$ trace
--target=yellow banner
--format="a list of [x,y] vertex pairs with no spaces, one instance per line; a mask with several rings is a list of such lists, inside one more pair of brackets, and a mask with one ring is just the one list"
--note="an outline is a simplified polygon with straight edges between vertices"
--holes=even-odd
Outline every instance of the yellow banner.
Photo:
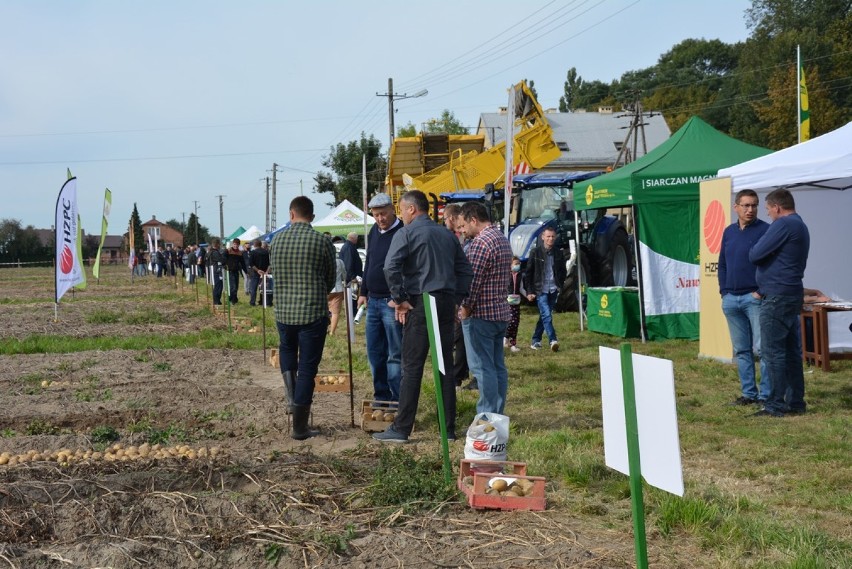
[[731,223],[732,193],[731,178],[723,178],[701,182],[699,194],[700,236],[700,285],[699,356],[711,358],[731,363],[733,352],[727,322],[722,311],[721,298],[719,292],[718,263],[722,237],[725,228]]

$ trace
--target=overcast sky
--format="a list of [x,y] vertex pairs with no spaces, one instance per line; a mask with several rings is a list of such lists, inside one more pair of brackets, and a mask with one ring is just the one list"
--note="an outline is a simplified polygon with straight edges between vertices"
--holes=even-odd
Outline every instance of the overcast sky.
[[479,115],[505,105],[509,86],[525,78],[534,80],[542,107],[557,107],[568,68],[575,67],[584,79],[610,81],[629,70],[651,67],[673,45],[687,38],[719,39],[730,44],[747,38],[744,15],[748,0],[574,0],[509,2],[504,0],[352,1],[119,1],[3,0],[0,4],[0,167],[0,219],[12,218],[41,229],[51,226],[57,194],[69,168],[78,179],[78,201],[85,231],[99,233],[104,187],[113,191],[109,234],[124,233],[135,201],[143,221],[189,218],[197,200],[200,221],[214,232],[219,231],[218,195],[224,195],[224,232],[265,222],[265,181],[275,161],[280,165],[277,223],[286,222],[288,202],[301,191],[313,198],[320,216],[331,196],[312,194],[314,176],[332,144],[358,139],[362,131],[376,136],[387,151],[388,113],[387,82],[392,76],[397,94],[429,89],[426,97],[397,101],[396,125],[421,124],[449,108],[465,125],[476,126]]

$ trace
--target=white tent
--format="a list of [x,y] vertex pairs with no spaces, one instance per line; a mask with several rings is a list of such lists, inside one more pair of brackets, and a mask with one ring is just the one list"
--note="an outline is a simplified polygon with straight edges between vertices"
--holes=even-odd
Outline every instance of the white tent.
[[719,170],[718,178],[731,177],[733,193],[743,189],[754,189],[761,197],[777,188],[787,188],[793,193],[797,210],[809,228],[811,243],[804,283],[807,288],[816,288],[837,299],[852,300],[852,263],[847,249],[852,240],[852,191],[848,191],[852,186],[852,121],[841,128],[808,141],[735,166]]
[[[312,225],[315,230],[321,232],[328,232],[335,236],[341,236],[345,237],[349,232],[355,232],[361,235],[365,234],[365,214],[361,209],[344,199],[341,203],[336,206],[326,217],[319,221],[315,221]],[[376,220],[367,214],[366,219],[367,228],[373,225]]]
[[249,241],[252,241],[261,237],[263,233],[257,226],[253,225],[243,233],[237,237],[241,243],[245,243]]

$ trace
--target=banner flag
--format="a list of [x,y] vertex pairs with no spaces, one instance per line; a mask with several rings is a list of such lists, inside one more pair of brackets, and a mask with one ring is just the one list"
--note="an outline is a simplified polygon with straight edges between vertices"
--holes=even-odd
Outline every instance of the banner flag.
[[804,67],[800,66],[799,93],[799,137],[800,142],[804,142],[810,139],[810,118],[808,94],[805,77]]
[[148,251],[148,267],[150,271],[153,271],[154,263],[154,253],[153,244],[150,231],[147,233]]
[[99,269],[102,250],[107,232],[108,218],[111,208],[111,192],[108,188],[105,189],[102,224],[102,229],[100,242],[93,267],[93,276],[97,279],[99,279]]
[[82,251],[83,238],[83,234],[81,218],[78,211],[77,218],[77,242],[76,244],[77,258],[81,266],[81,280],[73,287],[81,290],[85,290],[87,286],[87,277],[86,273],[82,268],[82,264],[84,259]]
[[134,235],[132,219],[129,225],[129,229],[128,236],[129,248],[128,267],[133,269],[136,258],[135,247],[135,237]]
[[72,177],[64,183],[57,198],[55,216],[56,243],[55,258],[55,303],[59,303],[61,298],[67,290],[80,283],[85,283],[85,277],[80,258],[79,232],[80,232],[76,193],[76,178]]

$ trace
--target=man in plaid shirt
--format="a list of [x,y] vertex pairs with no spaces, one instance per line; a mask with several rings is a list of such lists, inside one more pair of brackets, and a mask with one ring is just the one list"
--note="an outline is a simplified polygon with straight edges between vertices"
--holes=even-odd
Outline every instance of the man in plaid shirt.
[[293,418],[292,439],[303,440],[320,433],[307,427],[319,363],[321,359],[329,323],[327,297],[334,286],[336,270],[336,253],[331,241],[311,227],[310,223],[314,218],[313,203],[308,197],[298,196],[290,204],[290,227],[276,234],[270,245],[270,265],[274,280],[275,316],[280,339],[279,360]]
[[472,240],[467,251],[467,258],[473,270],[473,279],[468,296],[462,302],[460,311],[469,367],[474,377],[478,378],[480,396],[477,405],[477,413],[504,413],[508,384],[508,374],[504,360],[503,341],[511,315],[506,293],[511,274],[512,255],[509,242],[499,229],[491,224],[487,210],[481,202],[470,202],[463,205],[461,212],[466,234]]

